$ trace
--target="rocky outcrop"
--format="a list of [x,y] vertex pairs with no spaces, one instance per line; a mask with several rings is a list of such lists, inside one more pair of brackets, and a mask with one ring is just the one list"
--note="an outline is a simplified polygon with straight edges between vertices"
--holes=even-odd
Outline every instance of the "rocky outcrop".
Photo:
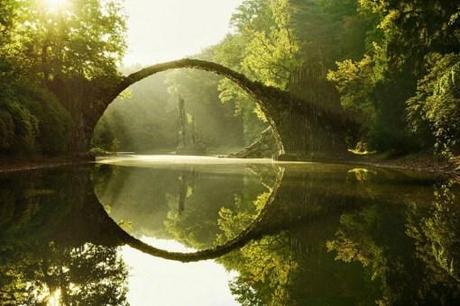
[[277,158],[276,152],[279,152],[276,144],[273,130],[269,126],[256,138],[254,142],[247,146],[243,149],[241,151],[229,154],[229,157],[240,158]]

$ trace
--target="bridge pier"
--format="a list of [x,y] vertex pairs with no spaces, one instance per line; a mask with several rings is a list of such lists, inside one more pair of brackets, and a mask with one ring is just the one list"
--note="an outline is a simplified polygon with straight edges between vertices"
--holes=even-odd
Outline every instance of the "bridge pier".
[[305,102],[288,93],[276,89],[280,94],[266,94],[263,90],[258,93],[258,99],[263,99],[268,107],[265,111],[269,114],[272,120],[271,125],[275,130],[282,147],[278,156],[278,160],[287,161],[333,160],[342,159],[347,156],[347,148],[345,142],[344,128],[346,124],[342,117],[342,113],[327,111],[320,106]]
[[307,161],[333,159],[343,159],[347,154],[347,149],[344,140],[344,136],[342,131],[338,131],[326,125],[322,126],[315,120],[307,117],[302,114],[290,112],[286,114],[278,125],[278,129],[284,148],[284,153],[279,156],[278,160],[289,161]]
[[[82,114],[78,116],[73,116],[73,120],[74,124],[71,130],[70,137],[69,146],[69,150],[74,159],[90,160],[94,160],[95,157],[90,153],[91,147],[91,143],[94,131],[96,125],[98,120],[88,120],[90,119]],[[96,117],[99,118],[103,116],[101,115]]]

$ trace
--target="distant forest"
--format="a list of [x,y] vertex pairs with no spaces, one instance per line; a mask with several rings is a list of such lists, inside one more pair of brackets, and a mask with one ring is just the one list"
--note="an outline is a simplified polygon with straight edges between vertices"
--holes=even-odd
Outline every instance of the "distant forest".
[[[234,13],[231,22],[232,31],[221,43],[210,47],[194,57],[210,60],[227,66],[265,84],[283,89],[327,107],[340,107],[359,123],[346,131],[348,147],[360,152],[373,151],[401,154],[426,150],[447,157],[458,153],[460,134],[460,7],[459,1],[441,0],[426,1],[422,0],[245,0]],[[48,12],[35,1],[0,0],[0,155],[54,155],[68,153],[68,133],[76,120],[71,116],[74,105],[71,98],[83,81],[110,77],[120,78],[119,65],[126,48],[125,38],[126,24],[121,10],[122,2],[117,0],[93,1],[73,0],[73,14]],[[107,150],[154,152],[177,148],[179,130],[186,131],[191,143],[207,152],[242,147],[252,142],[267,126],[264,116],[253,101],[229,81],[203,72],[180,70],[153,77],[134,86],[114,103],[100,122],[94,136],[94,146]],[[183,99],[184,118],[180,119],[179,99]]]
[[[195,70],[177,70],[170,72],[165,72],[142,81],[132,86],[109,107],[97,126],[93,140],[94,147],[109,151],[118,151],[142,153],[161,153],[174,152],[181,145],[203,154],[208,153],[229,152],[236,151],[253,141],[266,125],[258,119],[253,111],[255,107],[253,100],[246,105],[246,113],[236,108],[234,104],[220,102],[218,86],[222,78],[209,73]],[[181,120],[179,99],[183,101],[183,111],[185,115]],[[184,139],[179,135],[184,128]]]

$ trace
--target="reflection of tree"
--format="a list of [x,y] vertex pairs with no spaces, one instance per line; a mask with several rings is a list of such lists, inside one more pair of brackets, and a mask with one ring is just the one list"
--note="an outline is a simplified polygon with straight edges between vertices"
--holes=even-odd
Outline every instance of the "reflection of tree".
[[174,211],[177,210],[178,202],[177,196],[178,181],[181,171],[158,169],[153,170],[148,168],[122,167],[103,165],[95,168],[93,173],[95,189],[96,194],[100,202],[112,218],[119,224],[130,225],[127,229],[130,233],[140,236],[144,235],[157,237],[164,240],[170,236],[164,229],[163,222],[168,212],[172,208],[168,207],[167,202],[174,203]]
[[195,179],[195,173],[192,169],[191,174],[186,171],[182,171],[178,178],[178,185],[179,189],[178,194],[179,194],[178,199],[178,206],[177,210],[178,214],[180,214],[185,210],[185,206],[186,200],[189,197],[193,194],[193,191]]
[[234,203],[231,209],[227,207],[222,207],[219,211],[219,215],[218,224],[220,232],[217,236],[216,241],[219,245],[233,238],[250,225],[265,206],[269,199],[272,193],[272,189],[271,189],[257,196],[256,200],[249,203],[250,204],[244,202],[243,197],[235,194]]
[[382,221],[382,217],[377,206],[371,206],[357,213],[342,215],[340,219],[341,228],[336,232],[335,239],[326,243],[328,251],[335,251],[336,255],[335,259],[348,263],[357,261],[362,264],[368,272],[371,279],[380,281],[383,294],[383,298],[377,302],[380,305],[392,304],[393,300],[390,281],[393,277],[389,275],[392,269],[396,272],[401,263],[397,258],[393,258],[392,261],[388,260],[385,246],[379,245],[375,240],[375,236],[378,231]]
[[[256,241],[250,243],[238,250],[220,259],[227,269],[239,271],[239,275],[230,285],[230,289],[237,299],[242,305],[286,305],[288,290],[286,290],[290,280],[290,275],[297,267],[297,263],[293,261],[289,249],[285,247],[287,239],[286,234],[277,234],[279,235],[266,236]],[[219,213],[219,226],[221,233],[218,237],[217,242],[223,243],[234,237],[243,230],[253,221],[255,216],[263,209],[265,204],[270,196],[272,190],[270,190],[258,196],[257,200],[253,201],[251,205],[243,205],[240,199],[236,198],[234,210],[227,208],[222,208]]]
[[[179,176],[179,190],[177,194],[170,194],[167,196],[169,209],[164,224],[167,233],[176,240],[190,247],[197,248],[203,248],[212,245],[212,242],[215,238],[217,228],[216,223],[218,207],[208,200],[208,195],[211,199],[214,196],[196,192],[193,186],[193,181],[189,182],[185,177]],[[187,200],[187,207],[185,210],[185,203]]]
[[[271,193],[271,189],[264,183],[258,183],[259,177],[250,176],[227,179],[223,177],[206,176],[198,173],[188,173],[184,171],[179,177],[179,190],[177,195],[170,195],[168,200],[170,209],[164,222],[167,232],[175,239],[188,246],[198,249],[214,246],[219,243],[223,243],[237,236],[245,227],[237,226],[240,231],[233,232],[234,236],[224,238],[228,240],[220,240],[219,235],[221,231],[219,221],[226,212],[243,210],[247,212],[251,207],[255,197],[260,209],[247,215],[246,227],[253,221],[262,207],[266,204]],[[188,203],[186,209],[180,210],[184,202]],[[274,175],[272,167],[271,172],[267,172],[271,179]],[[228,204],[224,208],[223,204]]]
[[65,305],[126,305],[126,285],[127,270],[117,253],[116,247],[101,246],[96,243],[88,243],[89,237],[93,237],[97,241],[103,241],[108,245],[115,245],[116,236],[113,241],[104,236],[101,228],[106,225],[100,217],[101,208],[91,195],[88,172],[84,169],[56,170],[42,171],[25,176],[12,175],[0,180],[0,257],[0,305],[43,305],[49,302],[60,302]]
[[415,203],[411,206],[406,233],[415,240],[416,256],[425,264],[425,280],[428,285],[424,290],[430,290],[432,286],[440,285],[445,286],[458,293],[460,299],[460,221],[459,208],[455,202],[455,196],[452,190],[454,184],[453,181],[441,184],[435,187],[433,204],[426,216],[420,210]]
[[[217,188],[232,186],[227,179],[221,186],[213,176],[206,183],[205,190],[200,190],[200,184],[196,184],[192,191],[184,182],[177,193],[177,183],[173,189],[168,211],[176,211],[176,215],[168,214],[166,230],[178,240],[195,248],[215,244],[220,247],[190,254],[170,253],[155,249],[133,239],[126,240],[134,247],[150,255],[183,261],[203,260],[227,254],[219,260],[230,270],[238,271],[238,275],[231,284],[231,290],[242,305],[296,305],[313,304],[370,305],[376,300],[381,305],[448,305],[452,301],[457,301],[459,290],[438,282],[430,284],[433,272],[428,271],[409,232],[409,236],[404,234],[411,224],[425,224],[415,233],[422,234],[424,240],[431,242],[425,250],[434,250],[444,274],[451,273],[450,284],[458,284],[455,274],[457,261],[454,250],[459,245],[455,235],[450,236],[446,234],[458,232],[458,224],[449,222],[452,210],[440,211],[422,220],[421,212],[415,211],[408,220],[405,211],[401,209],[401,198],[426,201],[426,193],[413,197],[413,193],[382,196],[390,191],[403,191],[403,183],[399,190],[389,184],[370,184],[379,179],[360,169],[346,172],[346,176],[338,177],[336,172],[318,170],[314,173],[291,172],[282,185],[277,183],[275,197],[270,197],[270,205],[266,205],[270,192],[261,193],[255,201],[250,200],[245,192],[235,195],[229,206],[208,205],[223,195]],[[182,195],[191,194],[187,201],[187,208],[180,215],[177,202],[182,190]],[[236,243],[225,244],[254,223],[258,223]],[[332,255],[325,252],[326,240],[332,238],[335,232],[335,239],[327,243],[328,251],[334,251],[339,264]],[[257,222],[253,222],[254,217],[263,215]],[[342,262],[355,262],[348,265]]]
[[273,236],[267,236],[242,248],[236,255],[225,257],[222,260],[226,267],[238,271],[239,275],[236,278],[230,285],[230,289],[237,299],[243,305],[289,305],[289,292],[288,288],[291,284],[291,278],[296,272],[298,268],[298,264],[294,257],[290,249],[286,247],[289,237],[286,233]]
[[[239,273],[230,286],[233,293],[242,305],[327,305],[331,304],[350,305],[365,305],[372,294],[356,292],[367,284],[357,272],[356,267],[344,267],[337,264],[325,250],[324,241],[335,233],[337,216],[346,209],[361,205],[361,201],[354,196],[353,190],[347,189],[348,197],[344,197],[342,193],[338,193],[329,179],[332,175],[325,172],[326,179],[318,180],[316,175],[293,171],[285,173],[284,180],[275,197],[275,205],[270,205],[257,229],[258,238],[218,260],[228,269]],[[249,205],[237,205],[231,208],[222,208],[219,214],[219,227],[222,232],[219,236],[220,243],[244,229],[265,206],[260,204],[265,202],[269,193],[259,195],[258,200]]]
[[[440,187],[435,188],[433,206],[430,210],[428,216],[423,216],[426,212],[423,207],[414,203],[410,207],[410,213],[408,217],[397,213],[398,209],[388,214],[392,208],[382,208],[382,202],[352,214],[345,214],[341,217],[339,229],[334,240],[326,242],[328,250],[336,252],[336,259],[345,262],[359,262],[369,274],[370,278],[380,284],[381,298],[376,302],[380,305],[450,305],[458,303],[460,298],[460,283],[458,277],[458,261],[460,257],[459,233],[460,225],[457,215],[458,208],[454,204],[454,197],[450,190],[451,184],[445,184]],[[415,247],[410,239],[415,239]],[[405,231],[407,236],[403,235]]]
[[8,252],[7,257],[2,251],[2,257],[5,262],[0,266],[0,284],[1,288],[0,299],[4,305],[40,305],[47,302],[51,299],[58,301],[64,305],[127,305],[126,297],[127,289],[125,283],[127,276],[126,266],[117,254],[117,249],[89,244],[76,248],[62,248],[51,242],[48,246],[36,245],[30,248]]

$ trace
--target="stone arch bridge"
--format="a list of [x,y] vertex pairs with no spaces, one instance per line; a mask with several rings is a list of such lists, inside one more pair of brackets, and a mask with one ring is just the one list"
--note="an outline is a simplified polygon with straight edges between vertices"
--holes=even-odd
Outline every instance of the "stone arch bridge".
[[343,114],[340,110],[327,108],[312,101],[304,101],[287,92],[274,87],[264,85],[260,82],[251,80],[244,75],[219,64],[207,61],[195,59],[183,59],[154,65],[143,69],[117,80],[104,81],[102,86],[90,86],[80,99],[86,102],[71,112],[76,124],[72,134],[70,144],[72,152],[84,153],[88,151],[95,126],[109,105],[116,99],[119,94],[133,84],[155,74],[172,69],[178,69],[189,68],[207,71],[227,78],[231,80],[254,99],[265,113],[269,123],[273,130],[278,147],[277,155],[282,159],[306,159],[314,157],[337,157],[342,155],[346,152],[343,140],[343,132],[346,125]]

